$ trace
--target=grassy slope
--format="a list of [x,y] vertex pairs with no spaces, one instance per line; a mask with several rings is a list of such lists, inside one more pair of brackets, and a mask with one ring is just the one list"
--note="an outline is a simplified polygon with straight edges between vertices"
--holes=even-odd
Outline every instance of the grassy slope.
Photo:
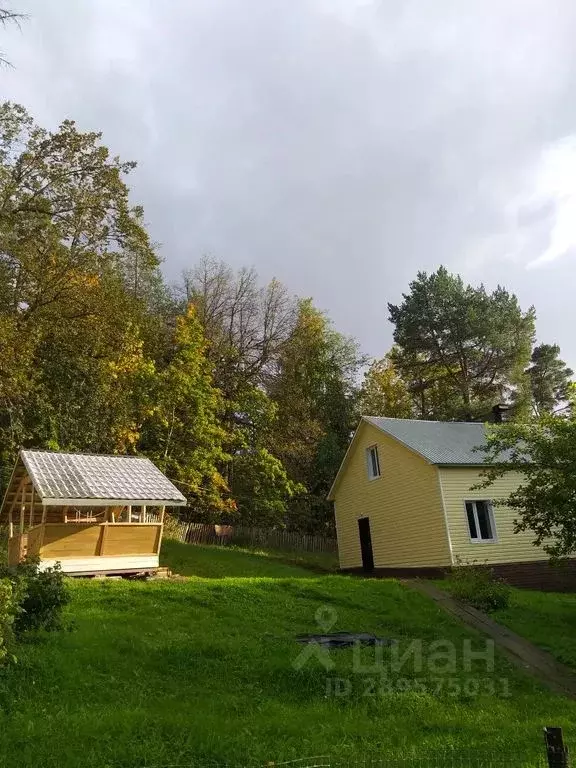
[[[347,759],[380,758],[391,749],[423,756],[441,747],[468,750],[487,747],[495,753],[516,753],[515,765],[523,765],[520,754],[541,754],[541,726],[552,723],[565,727],[569,743],[576,743],[576,704],[547,693],[499,659],[494,678],[507,677],[512,696],[484,694],[477,697],[413,692],[364,697],[363,675],[352,675],[352,650],[332,652],[338,666],[329,676],[353,678],[354,690],[350,697],[326,697],[326,672],[316,663],[297,671],[292,664],[301,649],[293,640],[295,633],[318,631],[314,613],[321,606],[329,605],[339,614],[334,629],[370,631],[406,642],[419,637],[426,645],[445,638],[459,645],[469,634],[431,602],[394,581],[368,580],[314,573],[261,556],[232,550],[167,543],[165,556],[178,572],[196,572],[197,576],[181,581],[134,582],[116,581],[73,581],[70,614],[76,625],[73,631],[48,637],[23,649],[20,665],[0,678],[0,765],[77,767],[182,765],[203,760],[247,763],[328,754]],[[406,668],[401,674],[408,678],[415,674]]]
[[250,576],[271,576],[294,575],[293,565],[317,571],[336,572],[338,568],[338,557],[336,553],[318,553],[279,551],[255,548],[251,549],[232,546],[223,548],[212,546],[195,546],[192,558],[190,546],[184,545],[172,540],[164,540],[161,555],[161,564],[169,566],[174,573],[187,576],[201,576],[207,578],[216,578],[252,575]]
[[553,654],[558,660],[576,668],[576,594],[550,593],[536,591],[515,589],[512,593],[510,608],[494,612],[494,618]]

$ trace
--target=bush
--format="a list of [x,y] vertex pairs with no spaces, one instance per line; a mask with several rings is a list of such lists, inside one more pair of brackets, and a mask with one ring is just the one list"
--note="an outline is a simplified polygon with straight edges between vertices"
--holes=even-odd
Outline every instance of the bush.
[[16,566],[0,566],[0,579],[10,581],[18,607],[13,623],[14,632],[17,637],[29,631],[45,630],[49,631],[62,629],[62,610],[70,599],[65,587],[63,575],[59,566],[40,571],[38,558],[27,558]]
[[448,580],[448,589],[453,596],[467,603],[480,610],[491,611],[508,607],[511,593],[510,587],[489,568],[474,562],[470,564],[460,562],[452,570]]
[[18,602],[18,590],[9,578],[0,578],[0,666],[10,661],[14,661],[15,632],[14,627],[15,621],[20,612],[20,608]]
[[7,563],[8,545],[8,530],[6,526],[0,526],[0,567]]

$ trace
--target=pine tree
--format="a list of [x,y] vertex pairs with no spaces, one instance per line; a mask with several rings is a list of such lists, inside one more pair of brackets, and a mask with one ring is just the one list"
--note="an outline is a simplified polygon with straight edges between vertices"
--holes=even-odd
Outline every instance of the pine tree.
[[529,379],[533,408],[537,416],[553,412],[565,402],[568,398],[573,371],[559,357],[561,348],[557,345],[542,344],[534,348],[531,358],[531,363],[526,372]]
[[420,272],[400,305],[388,304],[391,322],[395,325],[394,340],[398,348],[393,361],[405,380],[419,382],[420,391],[425,395],[427,390],[439,390],[444,394],[440,401],[441,413],[429,413],[429,417],[441,416],[459,420],[486,419],[495,403],[512,398],[519,370],[527,364],[534,335],[535,313],[533,307],[523,313],[515,296],[501,287],[489,294],[482,285],[477,288],[464,284],[460,276],[451,274],[442,266],[436,272],[430,275]]

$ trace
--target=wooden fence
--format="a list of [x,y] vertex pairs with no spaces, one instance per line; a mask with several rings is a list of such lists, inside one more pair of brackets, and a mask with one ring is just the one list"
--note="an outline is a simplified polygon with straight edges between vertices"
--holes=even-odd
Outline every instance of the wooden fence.
[[252,527],[207,524],[179,521],[172,518],[165,523],[165,536],[189,543],[259,547],[292,551],[323,552],[337,552],[336,538],[300,534],[281,530],[256,528]]

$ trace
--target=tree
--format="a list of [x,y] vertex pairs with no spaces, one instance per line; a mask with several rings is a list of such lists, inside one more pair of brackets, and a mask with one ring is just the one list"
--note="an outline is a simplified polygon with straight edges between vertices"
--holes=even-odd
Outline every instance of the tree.
[[29,441],[35,445],[57,450],[133,453],[138,442],[141,425],[149,409],[148,392],[154,373],[154,364],[144,353],[144,344],[137,325],[123,315],[124,307],[122,287],[117,284],[104,286],[97,282],[92,287],[86,286],[86,301],[94,302],[94,311],[72,323],[53,315],[51,324],[42,328],[41,337],[36,346],[32,363],[34,388],[28,401],[26,423],[29,433]]
[[547,413],[551,413],[568,399],[570,387],[570,378],[574,373],[559,357],[561,348],[557,345],[540,344],[533,349],[531,363],[526,372],[529,379],[533,408],[537,416]]
[[294,301],[280,282],[274,279],[264,286],[259,286],[256,270],[243,268],[235,272],[224,263],[205,256],[195,268],[184,273],[183,293],[186,302],[194,302],[208,342],[208,354],[214,365],[214,380],[229,401],[236,401],[245,387],[262,385],[274,364],[280,349],[289,337],[294,326],[296,309]]
[[421,271],[400,305],[389,304],[390,321],[395,324],[394,339],[398,349],[392,360],[405,381],[418,382],[420,392],[436,388],[449,392],[449,418],[464,420],[485,418],[497,401],[510,399],[523,369],[527,365],[534,335],[535,313],[533,307],[523,314],[516,297],[501,287],[489,294],[482,284],[478,289],[464,283],[459,276],[449,274],[443,266],[431,275]]
[[389,355],[384,358],[373,362],[365,374],[359,397],[360,410],[363,415],[371,415],[401,418],[409,418],[413,416],[413,404],[406,384],[399,376]]
[[226,448],[231,457],[228,463],[225,475],[237,508],[237,521],[247,525],[257,525],[265,527],[284,524],[289,501],[297,493],[306,490],[291,480],[283,464],[268,448],[274,443],[272,437],[278,416],[278,410],[276,405],[261,388],[245,386],[236,405],[233,428],[227,435]]
[[[306,487],[310,498],[297,500],[298,512],[296,516],[307,531],[322,530],[333,518],[325,497],[348,445],[351,434],[358,418],[356,376],[364,360],[359,353],[357,343],[335,331],[327,317],[312,305],[311,299],[300,300],[297,319],[293,332],[279,354],[275,374],[269,382],[268,392],[278,407],[278,421],[273,433],[273,452],[283,463],[292,479]],[[311,515],[304,523],[302,506],[311,511]]]
[[240,453],[233,457],[233,471],[231,485],[231,491],[238,510],[238,520],[246,525],[268,527],[285,525],[288,504],[295,494],[304,491],[303,487],[290,480],[281,461],[270,453],[266,448],[257,447]]
[[[20,21],[24,19],[25,15],[6,8],[0,8],[0,26],[6,26],[11,23],[19,25]],[[5,65],[9,65],[9,61],[5,57],[4,53],[0,51],[0,64]]]
[[274,369],[279,351],[290,335],[294,324],[295,302],[276,279],[261,287],[255,270],[244,268],[234,272],[228,265],[205,256],[196,267],[185,272],[182,293],[185,301],[193,301],[198,309],[198,316],[207,339],[206,353],[213,367],[214,382],[222,393],[224,406],[221,415],[221,424],[226,433],[225,449],[231,458],[223,471],[238,508],[237,519],[249,524],[275,524],[283,521],[288,501],[300,487],[290,479],[282,463],[271,449],[271,429],[277,418],[277,409],[266,393],[266,384]]
[[534,544],[541,547],[554,560],[572,556],[576,551],[576,419],[573,415],[566,419],[544,413],[539,419],[527,422],[508,423],[492,427],[488,440],[487,461],[493,465],[483,471],[485,487],[489,487],[496,479],[511,471],[522,473],[523,478],[517,489],[506,498],[498,501],[519,513],[515,523],[515,532],[530,530],[534,533]]
[[140,273],[157,270],[158,261],[142,223],[142,210],[130,206],[127,187],[121,177],[135,167],[133,163],[109,158],[108,149],[100,144],[101,133],[79,133],[73,121],[65,121],[54,134],[36,126],[23,107],[6,103],[0,106],[0,268],[4,281],[5,304],[25,320],[55,304],[72,320],[86,313],[81,283],[83,278],[128,273],[127,264],[137,252]]
[[[7,103],[0,105],[0,357],[3,367],[0,377],[0,434],[4,462],[9,463],[18,447],[28,445],[74,450],[133,451],[143,415],[143,382],[151,371],[143,333],[148,324],[148,302],[141,292],[134,291],[129,279],[131,264],[137,254],[140,285],[158,275],[158,261],[143,225],[141,210],[130,206],[127,187],[122,178],[134,165],[109,156],[97,133],[80,133],[72,121],[66,121],[53,134],[36,125],[23,107]],[[10,350],[18,349],[17,360],[9,360]]]
[[219,416],[224,406],[221,393],[213,384],[210,363],[206,356],[207,343],[194,306],[190,304],[185,314],[177,319],[173,340],[172,358],[163,370],[158,371],[150,399],[151,407],[149,416],[142,428],[142,436],[138,446],[141,451],[152,458],[168,477],[177,483],[188,498],[191,505],[199,512],[220,513],[234,511],[234,505],[229,496],[227,484],[221,470],[231,458],[223,448],[226,434],[220,423]]

